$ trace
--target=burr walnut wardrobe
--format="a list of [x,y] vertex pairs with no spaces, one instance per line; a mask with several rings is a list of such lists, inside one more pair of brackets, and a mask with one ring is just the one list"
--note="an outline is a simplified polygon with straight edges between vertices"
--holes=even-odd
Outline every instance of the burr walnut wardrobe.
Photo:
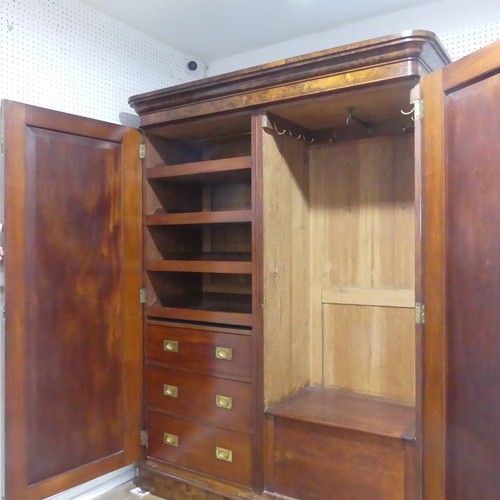
[[139,461],[139,485],[164,498],[408,499],[445,499],[492,498],[500,488],[498,473],[499,364],[500,234],[495,214],[500,210],[499,119],[494,107],[500,95],[500,43],[494,44],[453,64],[433,33],[414,31],[358,43],[135,96],[129,101],[140,116],[142,136],[134,130],[4,101],[6,205],[7,500],[41,498],[134,461]]

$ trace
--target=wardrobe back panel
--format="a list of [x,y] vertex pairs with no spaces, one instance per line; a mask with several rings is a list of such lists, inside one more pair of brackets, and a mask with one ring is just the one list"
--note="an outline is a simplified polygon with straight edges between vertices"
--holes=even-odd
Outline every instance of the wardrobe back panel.
[[323,360],[325,386],[337,387],[361,393],[385,397],[404,402],[413,403],[415,399],[415,358],[414,337],[412,333],[414,322],[413,310],[408,308],[323,304],[324,341]]
[[311,286],[312,381],[327,386],[341,387],[355,391],[413,402],[415,398],[415,354],[413,329],[415,217],[414,196],[413,139],[409,134],[365,139],[310,147],[311,205]]
[[319,161],[321,172],[321,199],[312,203],[320,203],[325,213],[324,222],[324,260],[322,284],[324,288],[412,289],[414,285],[414,197],[413,141],[411,136],[394,136],[345,142],[313,150],[311,165],[315,169],[315,163]]

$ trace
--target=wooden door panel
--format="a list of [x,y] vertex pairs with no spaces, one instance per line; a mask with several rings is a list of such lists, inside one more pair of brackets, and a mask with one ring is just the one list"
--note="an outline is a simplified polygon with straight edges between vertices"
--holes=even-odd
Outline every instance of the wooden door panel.
[[447,274],[446,278],[447,324],[447,440],[446,495],[452,499],[493,498],[500,493],[500,477],[498,470],[500,459],[500,396],[500,319],[498,307],[500,302],[500,228],[498,217],[500,210],[500,142],[497,135],[500,130],[500,116],[496,107],[491,105],[500,99],[500,73],[455,91],[445,98],[445,108],[448,121],[445,135],[449,168],[446,181],[448,222],[446,229]]
[[141,388],[141,313],[137,292],[141,285],[140,166],[137,156],[138,132],[121,127],[10,102],[4,102],[6,199],[6,364],[7,376],[6,399],[6,479],[7,499],[44,497],[136,461],[141,453],[139,443]]
[[[500,209],[500,173],[498,161],[500,157],[500,118],[496,104],[500,98],[500,41],[446,68],[442,72],[423,79],[422,85],[425,108],[423,127],[424,219],[424,265],[423,288],[426,305],[426,322],[423,339],[423,454],[424,498],[463,500],[471,498],[497,498],[500,487],[498,468],[500,461],[500,442],[497,437],[500,419],[500,399],[497,394],[500,383],[500,318],[498,310],[500,299],[500,227],[497,220]],[[431,102],[434,108],[427,113]]]

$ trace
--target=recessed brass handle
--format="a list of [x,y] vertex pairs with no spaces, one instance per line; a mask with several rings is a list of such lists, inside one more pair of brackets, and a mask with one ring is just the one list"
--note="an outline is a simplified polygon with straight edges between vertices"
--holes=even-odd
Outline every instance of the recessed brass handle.
[[179,440],[178,436],[173,434],[168,433],[164,432],[163,440],[164,444],[176,447],[178,447],[179,441]]
[[233,352],[232,348],[228,347],[217,346],[215,349],[215,356],[217,359],[226,360],[232,360]]
[[178,387],[176,386],[165,384],[163,386],[163,395],[170,397],[177,398],[178,398]]
[[220,395],[216,395],[216,405],[217,407],[229,410],[232,409],[232,397]]
[[231,462],[232,464],[233,458],[232,450],[219,447],[216,447],[216,458],[223,461],[230,462]]
[[163,347],[164,351],[169,352],[178,352],[178,341],[170,340],[164,340],[163,343]]

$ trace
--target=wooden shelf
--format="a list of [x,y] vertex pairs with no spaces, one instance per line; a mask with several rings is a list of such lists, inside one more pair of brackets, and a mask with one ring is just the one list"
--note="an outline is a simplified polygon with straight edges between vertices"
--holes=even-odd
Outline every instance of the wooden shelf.
[[340,428],[407,440],[415,440],[415,407],[406,406],[380,398],[362,395],[346,391],[315,386],[310,386],[287,399],[268,408],[265,412],[276,417],[280,417],[323,426]]
[[153,317],[204,322],[246,326],[252,326],[251,301],[251,295],[247,295],[216,293],[204,293],[201,297],[195,298],[172,300],[162,302],[158,300],[154,302],[151,306],[146,307],[146,313],[149,318]]
[[145,175],[148,180],[168,180],[169,182],[182,183],[208,184],[224,182],[250,181],[251,175],[251,156],[242,156],[233,158],[204,161],[199,162],[170,165],[160,165],[147,169]]
[[252,262],[224,261],[204,259],[200,260],[151,260],[146,262],[146,271],[172,272],[188,272],[211,273],[246,274],[252,274]]
[[166,213],[159,210],[153,214],[146,216],[146,226],[163,225],[177,225],[200,224],[235,223],[236,222],[252,222],[252,210],[234,210],[232,211],[212,211],[202,212]]

